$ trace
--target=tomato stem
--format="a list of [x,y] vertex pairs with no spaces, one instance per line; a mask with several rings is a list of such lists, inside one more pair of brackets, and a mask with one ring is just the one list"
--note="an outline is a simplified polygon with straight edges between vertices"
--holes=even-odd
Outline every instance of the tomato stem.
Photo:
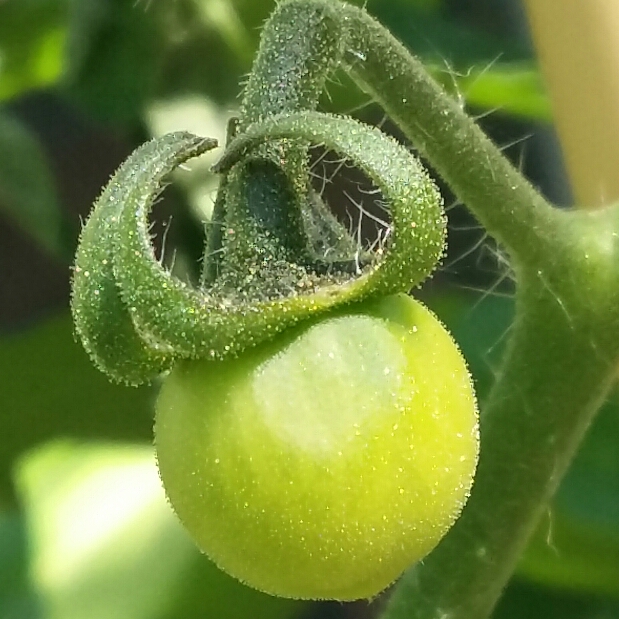
[[[328,250],[330,265],[337,270],[338,263],[353,262],[358,245],[324,204],[310,184],[308,165],[308,143],[296,139],[265,143],[225,176],[217,198],[217,216],[226,225],[212,227],[205,252],[203,281],[213,283],[220,276],[225,286],[237,289],[246,285],[235,276],[241,272],[246,280],[248,265],[255,265],[254,289],[265,292],[275,289],[277,281],[284,279],[302,280],[306,271],[324,271],[324,250]],[[329,4],[311,5],[288,3],[282,5],[266,24],[262,34],[261,44],[244,91],[237,131],[242,132],[251,124],[276,114],[316,109],[328,72],[339,62],[341,52],[334,12]],[[301,41],[295,32],[299,19],[303,22],[305,37]],[[268,264],[280,266],[271,270]]]
[[[434,552],[406,576],[396,588],[382,619],[425,619],[432,617],[455,619],[478,619],[489,616],[538,520],[574,454],[584,432],[613,382],[619,357],[619,262],[616,257],[619,228],[619,210],[614,206],[592,216],[555,209],[511,165],[456,102],[437,85],[420,62],[364,10],[339,2],[328,2],[337,16],[334,24],[345,50],[342,61],[355,81],[379,103],[487,229],[510,253],[517,284],[517,313],[503,365],[483,411],[481,460],[473,492],[460,520]],[[305,33],[303,17],[311,7],[325,8],[326,0],[293,0],[281,4],[279,10],[299,9],[292,18],[298,33]],[[281,53],[298,44],[305,34],[297,35]],[[271,129],[279,132],[278,122],[273,122]],[[248,127],[247,134],[261,130]]]
[[[437,550],[411,571],[396,588],[383,619],[425,619],[435,617],[454,619],[480,619],[490,614],[538,520],[576,450],[584,432],[613,382],[619,357],[619,269],[615,251],[619,214],[615,207],[593,217],[558,210],[549,205],[509,163],[454,100],[447,96],[406,49],[364,11],[338,2],[341,38],[346,38],[346,60],[352,75],[385,109],[487,228],[510,252],[517,281],[517,314],[504,364],[483,412],[482,455],[473,493],[462,516]],[[307,4],[322,4],[321,0],[309,0]]]

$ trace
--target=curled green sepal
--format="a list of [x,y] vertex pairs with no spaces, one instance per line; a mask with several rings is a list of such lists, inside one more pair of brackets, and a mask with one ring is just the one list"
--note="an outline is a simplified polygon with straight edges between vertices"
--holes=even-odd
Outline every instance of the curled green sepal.
[[377,130],[353,121],[317,114],[306,113],[257,124],[249,133],[236,141],[220,163],[220,169],[229,168],[248,148],[268,137],[287,137],[291,135],[321,142],[347,155],[376,182],[392,209],[393,231],[386,253],[387,257],[364,274],[343,284],[331,284],[307,293],[300,292],[285,298],[241,302],[238,297],[229,298],[211,293],[208,289],[194,289],[177,280],[155,260],[148,232],[148,217],[152,200],[128,203],[122,209],[116,241],[115,275],[137,330],[147,340],[166,344],[177,356],[193,358],[218,358],[236,354],[267,339],[298,322],[342,304],[361,300],[372,295],[406,291],[421,281],[432,271],[443,250],[445,224],[440,195],[425,171],[406,149]]
[[381,191],[389,207],[391,218],[390,236],[378,260],[365,272],[333,292],[333,302],[337,297],[358,300],[371,295],[382,295],[408,291],[429,276],[441,258],[444,249],[446,225],[442,199],[435,185],[416,157],[400,144],[377,129],[348,118],[323,113],[305,112],[276,115],[249,126],[246,131],[234,139],[213,169],[217,172],[225,172],[252,149],[266,140],[289,138],[300,138],[316,144],[322,144],[346,157],[369,177]]
[[90,216],[82,231],[77,251],[73,277],[71,306],[77,333],[96,366],[115,380],[136,385],[151,379],[170,367],[175,357],[173,349],[165,343],[146,337],[137,331],[131,317],[130,307],[123,299],[117,284],[114,269],[117,256],[119,215],[123,209],[133,209],[144,200],[152,202],[160,190],[163,177],[182,162],[216,146],[215,141],[180,132],[150,141],[136,150],[123,164],[111,179],[94,206]]
[[77,258],[74,280],[73,309],[79,335],[98,366],[112,377],[134,384],[149,380],[180,358],[219,358],[238,353],[307,318],[337,306],[372,296],[410,290],[430,273],[442,254],[445,226],[440,195],[422,167],[406,149],[375,129],[354,121],[310,112],[271,119],[249,128],[248,133],[234,141],[218,167],[228,169],[251,147],[267,138],[301,137],[309,141],[320,142],[350,158],[377,184],[391,208],[392,232],[383,257],[359,276],[339,285],[329,284],[307,293],[299,292],[289,297],[246,302],[204,289],[194,289],[171,275],[155,257],[149,232],[149,214],[166,174],[184,161],[213,147],[215,142],[183,133],[171,134],[139,148],[119,170],[101,196],[83,232]]

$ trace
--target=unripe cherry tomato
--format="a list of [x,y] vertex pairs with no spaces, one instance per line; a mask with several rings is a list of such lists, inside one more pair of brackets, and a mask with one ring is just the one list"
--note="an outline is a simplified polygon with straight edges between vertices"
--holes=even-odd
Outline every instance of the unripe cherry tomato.
[[405,295],[395,295],[287,332],[271,342],[224,361],[180,362],[165,380],[158,400],[155,436],[160,473],[171,504],[201,549],[220,567],[251,586],[283,597],[348,600],[373,597],[391,583],[409,566],[432,550],[455,521],[468,497],[478,457],[478,418],[475,398],[466,364],[448,332],[424,306]]

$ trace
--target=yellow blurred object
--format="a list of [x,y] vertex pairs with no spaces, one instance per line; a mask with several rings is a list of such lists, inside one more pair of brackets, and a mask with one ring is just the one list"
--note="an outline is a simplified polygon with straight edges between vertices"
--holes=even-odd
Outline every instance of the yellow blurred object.
[[551,96],[556,124],[577,203],[588,208],[608,204],[619,199],[619,36],[619,0],[525,0],[532,33],[542,68]]

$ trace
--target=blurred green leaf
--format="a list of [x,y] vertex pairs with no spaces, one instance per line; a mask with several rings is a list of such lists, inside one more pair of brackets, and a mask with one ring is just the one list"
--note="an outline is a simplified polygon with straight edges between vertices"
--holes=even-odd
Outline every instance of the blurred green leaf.
[[135,123],[140,119],[145,103],[155,92],[167,41],[161,24],[157,19],[158,13],[150,9],[147,2],[129,2],[125,0],[84,0],[83,4],[77,0],[73,0],[72,7],[70,44],[69,48],[76,58],[63,83],[65,94],[91,116],[104,123],[130,124]]
[[561,486],[546,519],[542,521],[520,564],[519,573],[534,581],[555,587],[619,597],[619,408],[615,397],[600,411]]
[[[436,10],[442,6],[444,0],[406,0],[412,6],[416,6],[428,11],[431,10]],[[379,0],[384,2],[389,0]]]
[[493,619],[617,619],[619,615],[619,606],[615,601],[574,592],[559,592],[517,579],[513,579],[499,602],[497,607],[492,615]]
[[69,225],[58,203],[54,181],[45,155],[37,139],[27,126],[17,119],[0,110],[0,209],[16,222],[48,251],[57,258],[69,262],[73,243],[69,239]]
[[604,406],[590,429],[576,458],[567,474],[565,481],[557,496],[557,508],[571,514],[576,521],[592,523],[596,527],[612,530],[619,535],[619,398],[616,393]]
[[99,30],[108,18],[110,3],[105,0],[66,0],[69,4],[68,34],[66,44],[66,53],[67,65],[63,76],[70,82],[84,69],[84,65],[90,55],[94,41]]
[[168,41],[157,90],[157,99],[175,98],[201,94],[220,104],[229,105],[238,96],[240,76],[248,72],[259,40],[260,27],[274,6],[274,1],[245,3],[231,0],[177,0],[162,6],[157,15],[158,22]]
[[239,14],[232,0],[194,0],[200,16],[205,26],[215,27],[219,32],[222,38],[238,57],[247,62],[251,62],[254,52],[252,39]]
[[41,610],[38,598],[30,585],[28,569],[28,543],[25,523],[19,512],[13,511],[11,512],[0,512],[0,616],[4,619],[39,619],[41,615]]
[[461,75],[437,66],[429,67],[432,73],[445,89],[465,101],[468,105],[537,120],[549,122],[553,119],[550,101],[545,91],[540,73],[536,68],[520,64],[497,63],[484,69],[474,68]]
[[0,100],[18,95],[28,90],[47,86],[54,83],[61,76],[65,54],[65,45],[68,27],[68,6],[66,0],[4,0],[0,5]]
[[2,384],[0,431],[0,503],[11,498],[10,469],[14,458],[27,449],[43,441],[56,437],[150,440],[152,433],[152,409],[153,391],[149,388],[134,389],[111,384],[105,376],[95,369],[80,345],[75,340],[71,318],[68,311],[35,327],[12,335],[0,337],[0,375]]
[[463,291],[434,294],[426,300],[428,306],[446,325],[461,349],[469,367],[474,380],[477,397],[482,404],[494,380],[500,364],[504,347],[515,310],[513,297],[503,296]]
[[594,527],[590,522],[579,522],[572,520],[563,511],[551,508],[530,543],[519,565],[518,574],[532,581],[556,588],[619,597],[619,531],[606,530]]
[[223,573],[199,553],[166,502],[156,468],[152,447],[124,444],[81,444],[70,442],[56,442],[35,450],[20,461],[16,471],[16,482],[26,511],[32,550],[32,579],[45,603],[46,619],[185,619],[192,617],[216,617],[220,619],[283,619],[295,615],[305,605],[293,601],[274,598],[247,588]]
[[449,17],[445,12],[431,10],[417,2],[409,0],[368,0],[368,10],[398,38],[414,52],[427,62],[440,63],[454,68],[459,71],[466,71],[472,66],[486,66],[500,58],[502,62],[508,62],[528,60],[532,59],[532,52],[526,45],[514,39],[501,38],[475,28],[457,19]]

